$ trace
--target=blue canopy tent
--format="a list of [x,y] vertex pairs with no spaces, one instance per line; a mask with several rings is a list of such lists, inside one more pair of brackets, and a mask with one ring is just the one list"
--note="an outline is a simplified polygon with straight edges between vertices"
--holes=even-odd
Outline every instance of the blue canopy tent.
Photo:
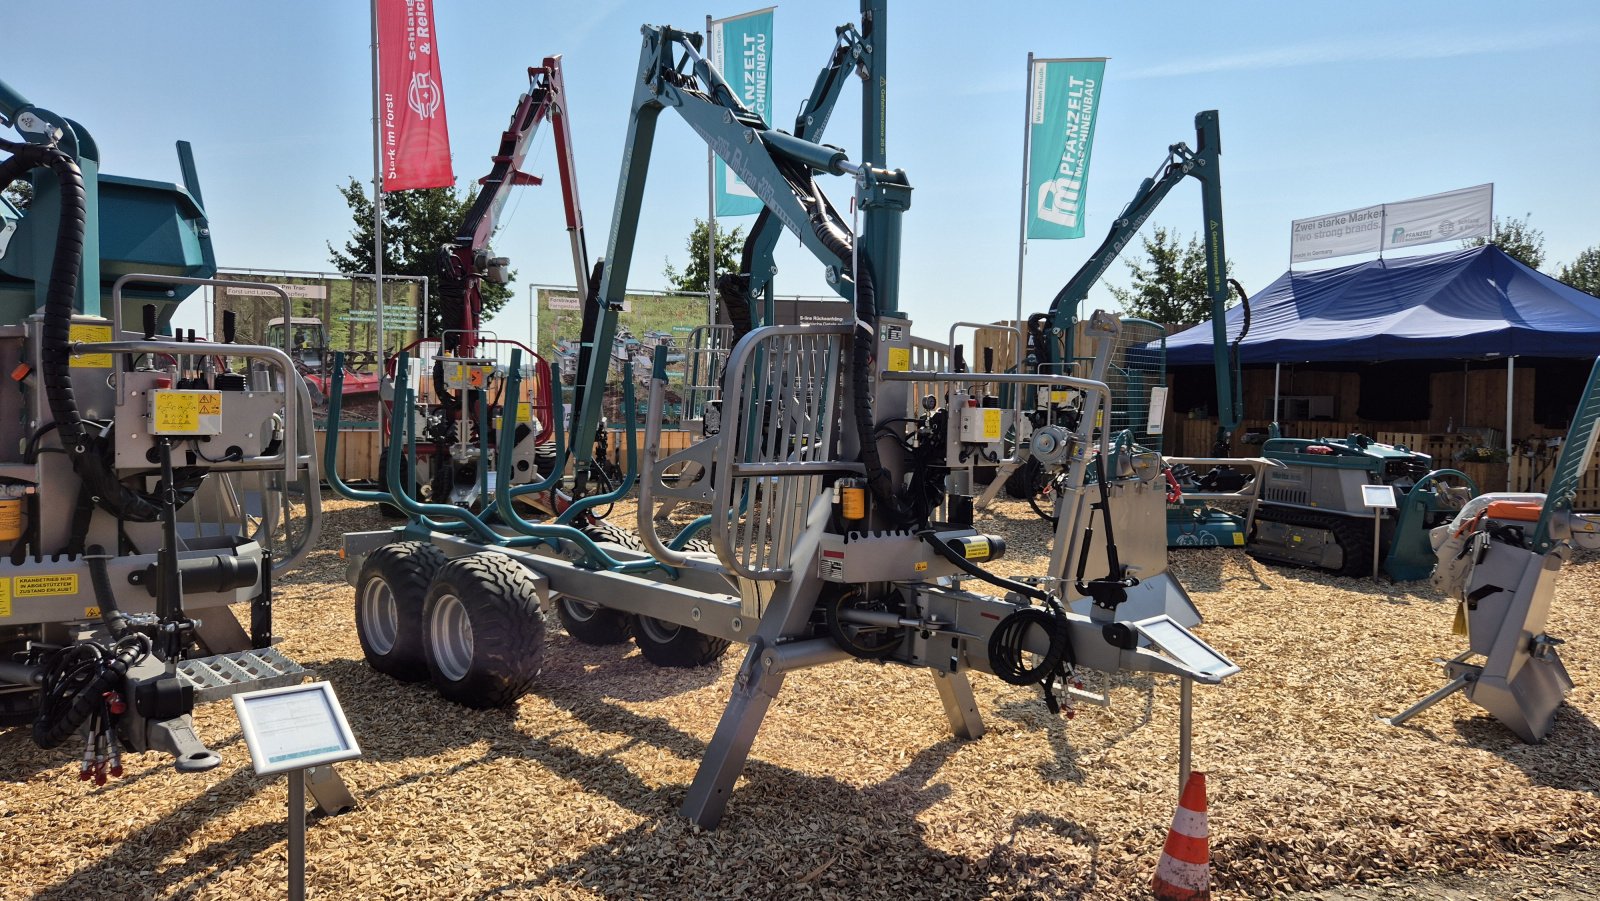
[[[1289,271],[1252,297],[1249,332],[1239,346],[1240,364],[1388,362],[1400,360],[1476,360],[1506,358],[1508,370],[1507,442],[1511,440],[1509,399],[1516,356],[1587,358],[1600,357],[1600,300],[1528,267],[1492,244],[1443,254],[1376,260],[1354,265],[1314,271]],[[1212,362],[1212,326],[1204,323],[1167,338],[1167,366],[1208,365]],[[1243,309],[1237,306],[1226,313],[1228,335],[1237,336],[1243,323]]]
[[[1327,270],[1287,272],[1251,299],[1251,326],[1239,349],[1241,364],[1305,362],[1376,362],[1403,359],[1476,359],[1517,356],[1600,357],[1600,300],[1528,267],[1491,244],[1444,254],[1377,260]],[[1211,326],[1204,323],[1167,338],[1168,366],[1211,364]],[[1244,312],[1237,306],[1227,312],[1228,335],[1238,335]]]

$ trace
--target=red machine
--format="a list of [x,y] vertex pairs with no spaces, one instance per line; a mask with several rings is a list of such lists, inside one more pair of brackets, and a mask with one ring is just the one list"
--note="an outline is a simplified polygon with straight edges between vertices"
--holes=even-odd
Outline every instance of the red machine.
[[[440,307],[443,327],[438,335],[423,339],[440,343],[432,368],[432,397],[417,409],[425,420],[417,430],[420,438],[408,469],[432,502],[474,505],[489,492],[480,465],[486,440],[480,409],[486,401],[496,408],[503,400],[494,394],[504,386],[493,350],[499,345],[522,348],[532,373],[524,378],[531,428],[517,439],[518,455],[533,463],[539,446],[549,441],[553,424],[556,391],[549,364],[532,349],[517,341],[487,337],[482,332],[482,285],[485,279],[503,285],[508,279],[508,259],[489,255],[489,245],[512,186],[541,184],[543,180],[520,169],[540,124],[547,120],[552,125],[576,284],[588,284],[588,265],[559,54],[545,58],[541,66],[528,68],[530,89],[521,96],[487,174],[478,182],[482,187],[451,243],[441,249]],[[517,467],[531,481],[537,466]],[[392,357],[385,366],[391,382],[396,367]],[[401,349],[413,353],[422,341]]]

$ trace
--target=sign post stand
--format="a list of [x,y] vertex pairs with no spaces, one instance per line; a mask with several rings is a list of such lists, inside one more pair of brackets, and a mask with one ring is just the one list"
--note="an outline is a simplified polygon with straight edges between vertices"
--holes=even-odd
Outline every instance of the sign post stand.
[[318,682],[233,695],[233,702],[258,776],[283,772],[288,774],[288,896],[291,901],[301,901],[305,898],[306,770],[362,755],[330,683]]

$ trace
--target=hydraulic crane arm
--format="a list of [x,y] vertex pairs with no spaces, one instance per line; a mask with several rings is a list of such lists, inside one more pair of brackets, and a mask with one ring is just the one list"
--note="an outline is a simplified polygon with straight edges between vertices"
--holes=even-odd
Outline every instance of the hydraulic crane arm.
[[[771,257],[783,228],[764,207],[744,242],[739,272],[723,274],[717,284],[719,299],[734,326],[733,341],[737,341],[757,320],[764,324],[772,324],[774,315],[769,291],[775,271]],[[867,52],[859,32],[851,22],[836,28],[836,43],[831,57],[818,76],[811,93],[798,112],[792,133],[797,137],[815,142],[821,139],[852,68],[865,75],[863,60]],[[764,298],[763,312],[758,318],[750,305],[755,298]]]
[[1033,351],[1041,370],[1058,369],[1066,361],[1067,338],[1076,320],[1076,312],[1091,287],[1097,283],[1174,186],[1191,176],[1201,183],[1206,282],[1213,332],[1213,356],[1219,408],[1218,445],[1224,448],[1243,417],[1243,404],[1237,370],[1237,339],[1231,345],[1227,335],[1225,313],[1231,290],[1226,269],[1220,179],[1220,134],[1216,110],[1196,114],[1196,141],[1194,149],[1183,143],[1173,144],[1158,174],[1143,181],[1098,248],[1053,299],[1048,313],[1031,316],[1028,325]]
[[528,68],[530,90],[520,97],[507,130],[502,135],[490,172],[478,181],[482,188],[460,225],[451,244],[441,249],[444,273],[440,290],[446,334],[443,339],[447,350],[469,355],[475,350],[477,330],[481,327],[481,279],[504,279],[504,262],[488,257],[488,247],[513,186],[540,184],[541,179],[520,169],[541,123],[548,120],[553,128],[567,225],[572,246],[573,263],[579,286],[587,280],[588,264],[578,192],[574,171],[574,159],[560,55],[546,57],[541,66]]
[[[591,445],[598,430],[606,375],[605,355],[613,340],[629,274],[656,123],[662,109],[673,107],[754,192],[765,207],[827,267],[826,280],[841,297],[856,301],[858,279],[850,261],[855,240],[848,223],[813,182],[814,172],[856,175],[868,196],[891,196],[908,206],[910,194],[902,173],[869,168],[850,162],[845,151],[770,128],[760,116],[743,105],[721,76],[699,52],[701,35],[666,27],[646,26],[625,144],[623,167],[612,217],[608,256],[594,308],[598,317],[593,329],[586,328],[579,364],[580,382],[574,390],[575,426],[573,436],[580,494],[587,469]],[[876,311],[859,309],[858,316],[870,322]]]

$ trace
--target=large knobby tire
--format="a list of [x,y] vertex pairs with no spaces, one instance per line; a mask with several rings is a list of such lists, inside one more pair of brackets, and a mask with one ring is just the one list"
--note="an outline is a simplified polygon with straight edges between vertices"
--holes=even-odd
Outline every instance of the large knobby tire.
[[[585,601],[563,596],[555,604],[558,618],[569,635],[581,643],[599,646],[619,644],[629,639],[631,618],[625,613]],[[595,542],[608,542],[642,552],[647,551],[641,540],[632,532],[601,520],[596,520],[581,529]]]
[[357,635],[367,662],[374,670],[406,682],[420,681],[429,677],[423,645],[423,607],[431,582],[448,560],[438,548],[426,542],[409,541],[385,545],[370,554],[364,562],[357,581],[355,613]]
[[[644,657],[656,666],[690,668],[708,665],[721,657],[730,645],[729,640],[706,635],[695,630],[651,617],[641,615],[633,618],[632,631],[635,642]],[[684,551],[715,553],[714,546],[706,539],[694,538],[685,543]]]
[[503,554],[485,552],[454,559],[439,570],[428,592],[423,612],[425,657],[431,680],[447,700],[473,708],[507,707],[528,692],[541,669],[544,646],[544,623],[537,602],[535,581],[526,569]]

